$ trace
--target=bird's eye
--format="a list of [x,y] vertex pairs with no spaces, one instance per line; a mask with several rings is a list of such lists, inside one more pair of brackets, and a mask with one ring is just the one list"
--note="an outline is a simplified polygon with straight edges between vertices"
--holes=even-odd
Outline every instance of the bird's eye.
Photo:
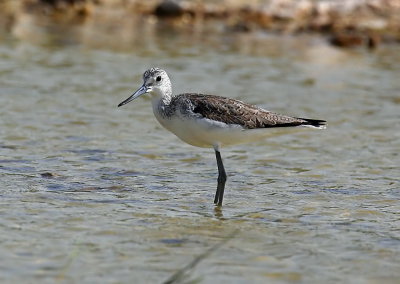
[[159,81],[157,82],[161,81],[161,76],[157,76],[156,81]]

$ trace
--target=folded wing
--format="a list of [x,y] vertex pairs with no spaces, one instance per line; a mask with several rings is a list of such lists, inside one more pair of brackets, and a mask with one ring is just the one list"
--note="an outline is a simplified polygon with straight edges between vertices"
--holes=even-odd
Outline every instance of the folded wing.
[[238,100],[217,96],[198,94],[182,94],[181,96],[191,105],[191,109],[194,114],[211,120],[222,122],[229,125],[239,125],[246,129],[268,128],[306,126],[318,128],[325,128],[325,121],[323,120],[300,118],[277,114],[243,102]]

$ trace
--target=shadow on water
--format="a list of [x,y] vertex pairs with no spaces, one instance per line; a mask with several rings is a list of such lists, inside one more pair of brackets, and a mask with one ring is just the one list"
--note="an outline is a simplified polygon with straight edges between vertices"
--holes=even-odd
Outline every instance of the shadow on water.
[[194,270],[199,263],[209,257],[212,253],[216,254],[221,247],[225,245],[232,239],[236,237],[237,237],[240,232],[239,230],[235,230],[229,234],[216,243],[212,246],[204,251],[204,252],[197,256],[190,262],[187,265],[180,269],[164,282],[162,283],[166,284],[181,283],[187,278],[188,278],[191,271]]

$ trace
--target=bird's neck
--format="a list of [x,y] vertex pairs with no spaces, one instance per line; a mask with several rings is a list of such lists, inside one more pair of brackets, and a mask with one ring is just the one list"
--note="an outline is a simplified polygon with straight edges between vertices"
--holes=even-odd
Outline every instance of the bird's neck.
[[152,101],[153,105],[158,105],[162,104],[166,106],[167,106],[171,103],[172,99],[172,90],[157,90],[159,89],[155,90],[151,93]]
[[152,102],[153,108],[160,108],[166,109],[170,107],[172,100],[172,94],[166,93],[162,94],[153,94],[152,98]]
[[162,98],[153,98],[152,101],[153,112],[158,121],[165,127],[168,127],[164,124],[164,120],[168,120],[174,112],[175,108],[172,102],[172,98],[170,97],[164,97]]
[[161,98],[160,103],[161,103],[166,106],[169,106],[171,103],[172,99],[172,95],[168,94],[169,95],[165,95]]
[[171,89],[163,90],[158,90],[158,89],[151,93],[152,101],[153,111],[158,120],[161,122],[160,119],[161,119],[169,117],[172,112],[173,112],[172,107],[172,91]]

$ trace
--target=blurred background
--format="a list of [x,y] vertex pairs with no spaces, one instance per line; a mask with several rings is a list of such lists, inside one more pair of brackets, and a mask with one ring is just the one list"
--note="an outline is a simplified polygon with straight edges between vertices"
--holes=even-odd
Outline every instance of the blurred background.
[[[129,283],[380,283],[398,283],[400,276],[399,164],[400,134],[400,0],[300,0],[240,1],[30,0],[1,0],[0,5],[0,254],[0,283]],[[165,69],[171,77],[174,93],[197,92],[236,98],[278,113],[327,120],[328,128],[322,131],[291,131],[254,143],[221,149],[228,177],[223,208],[215,208],[212,202],[215,194],[217,171],[213,150],[197,148],[185,144],[161,127],[153,116],[149,98],[143,97],[122,108],[116,106],[142,84],[142,73],[154,65]]]

